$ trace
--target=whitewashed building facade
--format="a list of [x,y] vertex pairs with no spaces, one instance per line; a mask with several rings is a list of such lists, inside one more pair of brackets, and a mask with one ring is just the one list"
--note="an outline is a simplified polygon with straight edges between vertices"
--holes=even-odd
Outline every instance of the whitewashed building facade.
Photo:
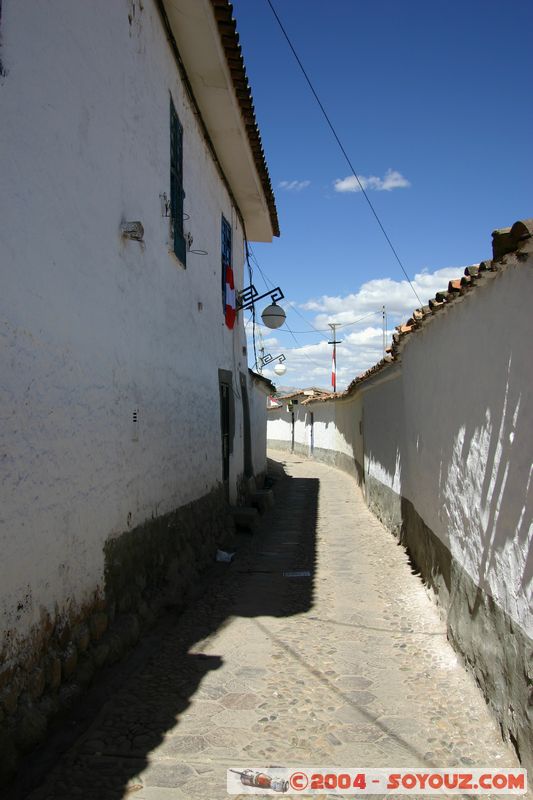
[[[242,315],[228,328],[226,280],[231,267],[237,291],[249,283],[245,267],[245,240],[270,241],[278,232],[276,210],[230,5],[224,0],[96,0],[92,2],[3,0],[0,20],[0,260],[1,488],[0,535],[0,706],[4,715],[16,715],[75,677],[88,651],[106,638],[106,629],[118,620],[134,640],[138,628],[167,598],[179,603],[225,533],[227,500],[235,503],[248,476],[265,466],[264,435],[254,438],[248,423],[266,394],[249,375]],[[17,757],[4,741],[4,760],[13,764]]]

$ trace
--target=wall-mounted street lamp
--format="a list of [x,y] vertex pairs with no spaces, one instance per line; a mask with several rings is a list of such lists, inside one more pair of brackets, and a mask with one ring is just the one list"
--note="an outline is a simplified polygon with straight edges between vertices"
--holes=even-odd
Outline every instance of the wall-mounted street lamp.
[[284,354],[274,357],[268,354],[261,358],[261,365],[262,367],[274,361],[279,361],[274,368],[274,372],[279,376],[285,374],[287,368],[283,362],[287,359]]
[[284,294],[279,287],[260,295],[253,284],[239,292],[237,304],[237,310],[245,310],[251,308],[260,300],[270,295],[272,303],[263,310],[261,317],[264,325],[271,329],[277,329],[284,323],[286,316],[284,309],[277,305],[277,301],[284,298]]

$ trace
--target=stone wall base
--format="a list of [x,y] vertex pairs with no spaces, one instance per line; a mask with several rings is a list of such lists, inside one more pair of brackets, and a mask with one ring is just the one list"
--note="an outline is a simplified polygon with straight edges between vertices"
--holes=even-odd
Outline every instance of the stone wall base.
[[[324,448],[314,447],[311,454],[309,446],[295,442],[294,449],[294,453],[325,463],[340,469],[349,474],[356,479],[359,485],[363,485],[363,467],[355,458],[344,453]],[[271,449],[291,452],[291,442],[280,440],[268,440],[267,447]]]
[[286,440],[279,440],[269,439],[267,442],[267,450],[270,449],[292,452],[291,442]]
[[402,513],[400,496],[387,486],[371,476],[367,475],[365,479],[365,487],[364,492],[366,502],[370,509],[378,518],[393,534],[399,537],[402,525]]
[[18,663],[0,667],[0,781],[4,782],[14,775],[21,756],[45,738],[48,722],[59,713],[73,707],[100,668],[118,661],[137,641],[143,630],[153,625],[160,611],[167,606],[184,606],[190,597],[201,571],[214,560],[215,551],[233,531],[233,519],[228,511],[223,488],[219,487],[200,499],[108,540],[105,546],[105,591],[100,593],[95,589],[94,601],[75,613],[58,615],[56,619],[45,616],[40,631],[35,631],[23,648],[24,656]]
[[421,578],[434,592],[438,603],[446,617],[448,638],[474,676],[497,720],[504,738],[512,743],[522,764],[529,770],[533,769],[533,642],[494,601],[489,595],[479,588],[469,575],[452,556],[449,550],[425,523],[409,500],[402,498],[378,481],[367,477],[366,486],[366,497],[369,507],[406,547],[415,566],[420,570]]
[[460,653],[475,678],[498,721],[504,738],[512,743],[520,760],[527,769],[533,770],[533,640],[494,602],[493,598],[481,589],[453,557],[447,548],[426,525],[410,501],[402,499],[402,526],[400,540],[407,547],[423,578],[437,594],[440,603],[446,611],[448,636],[455,649]]

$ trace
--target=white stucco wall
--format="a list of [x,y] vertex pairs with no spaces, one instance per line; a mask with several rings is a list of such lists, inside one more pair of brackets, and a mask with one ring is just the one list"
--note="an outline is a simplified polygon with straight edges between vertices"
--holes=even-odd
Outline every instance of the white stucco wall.
[[528,367],[533,328],[528,299],[533,295],[533,275],[531,264],[515,263],[483,279],[487,285],[465,296],[406,342],[397,379],[370,382],[364,392],[365,472],[410,501],[420,516],[470,576],[530,637],[533,633],[531,543],[533,536],[533,501],[531,445],[533,434],[533,375]]
[[349,457],[355,458],[362,468],[364,462],[363,445],[363,396],[359,393],[345,400],[335,403],[335,449]]
[[267,414],[267,441],[274,441],[291,442],[292,436],[292,418],[291,414],[287,409],[287,405],[285,402],[280,408],[272,409],[268,409]]
[[249,396],[251,427],[252,445],[252,458],[254,475],[259,475],[265,472],[267,468],[266,446],[267,430],[267,399],[271,391],[267,384],[257,379],[249,378]]
[[532,563],[533,515],[533,472],[531,444],[533,440],[533,373],[530,367],[533,324],[530,303],[533,296],[533,272],[531,255],[528,263],[511,263],[495,275],[483,278],[487,285],[467,295],[464,300],[442,315],[407,344],[403,358],[403,383],[405,426],[405,469],[402,490],[426,523],[443,542],[477,585],[490,594],[499,606],[532,637],[533,633],[533,567]]
[[309,447],[309,436],[308,425],[306,424],[307,412],[306,407],[299,404],[294,406],[294,428],[295,442],[299,443],[305,447]]
[[305,407],[309,419],[312,412],[313,416],[314,442],[314,447],[329,450],[333,448],[335,427],[331,412],[333,409],[328,409],[330,404],[316,403],[311,403]]
[[[206,146],[184,90],[153,3],[146,0],[130,25],[131,0],[39,3],[9,0],[3,3],[2,57],[7,73],[0,88],[0,209],[1,327],[0,334],[2,493],[0,512],[2,564],[0,587],[0,633],[15,626],[23,637],[45,609],[50,613],[85,601],[103,582],[103,545],[108,537],[206,494],[222,480],[218,370],[247,371],[242,324],[232,333],[224,324],[221,295],[221,213],[232,223],[235,284],[243,286],[243,234],[229,197]],[[159,194],[169,192],[169,99],[171,94],[184,130],[185,229],[194,235],[194,247],[209,251],[207,256],[189,254],[186,271],[169,251],[169,220],[162,217]],[[230,486],[243,470],[241,408],[237,402]],[[120,239],[121,220],[141,220],[145,230],[144,244]]]
[[[533,469],[531,451],[533,436],[533,374],[529,366],[533,324],[529,301],[533,294],[532,255],[526,263],[510,257],[508,266],[481,279],[485,284],[444,310],[405,343],[401,365],[389,368],[365,382],[351,399],[310,404],[302,408],[314,413],[314,446],[356,457],[361,464],[363,446],[365,480],[373,479],[397,496],[410,500],[419,515],[474,581],[531,637],[533,633],[533,568],[532,564],[533,516]],[[283,411],[269,425],[269,439],[290,439],[290,416]],[[297,419],[294,440],[305,447],[308,443],[308,431]],[[357,434],[362,419],[363,437]]]
[[403,384],[400,371],[394,368],[380,374],[364,388],[362,395],[363,409],[364,469],[365,477],[374,478],[397,494],[402,495],[402,472],[404,468],[404,443],[406,434],[404,425]]

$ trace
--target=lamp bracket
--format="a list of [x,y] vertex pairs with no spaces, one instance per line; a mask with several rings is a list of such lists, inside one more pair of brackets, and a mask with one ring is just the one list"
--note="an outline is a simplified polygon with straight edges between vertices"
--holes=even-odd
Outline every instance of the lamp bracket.
[[270,296],[273,304],[274,303],[284,298],[284,295],[280,287],[276,287],[275,289],[268,291],[261,295],[259,295],[255,286],[253,284],[243,289],[238,295],[237,310],[245,310],[253,307],[255,303],[264,298]]
[[274,357],[270,355],[272,354],[268,354],[266,355],[259,360],[261,360],[262,366],[264,366],[272,362],[277,360],[280,364],[286,360],[286,356],[283,354],[279,354],[281,355]]

